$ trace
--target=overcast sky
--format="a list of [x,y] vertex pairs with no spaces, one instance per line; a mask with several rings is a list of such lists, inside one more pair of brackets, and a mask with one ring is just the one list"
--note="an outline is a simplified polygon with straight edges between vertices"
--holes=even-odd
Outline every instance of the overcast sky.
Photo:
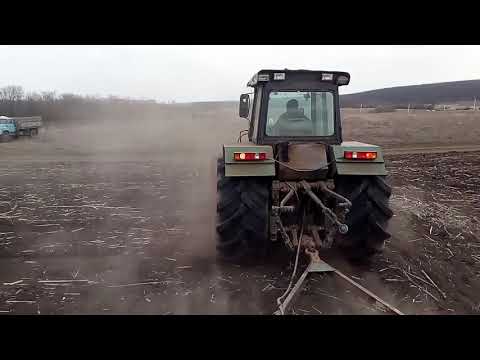
[[237,100],[240,94],[246,90],[246,84],[253,74],[261,69],[296,69],[348,71],[351,75],[350,85],[341,89],[342,94],[395,86],[461,80],[480,79],[480,46],[261,46],[189,46],[185,45],[173,46],[83,46],[66,46],[0,46],[0,86],[15,84],[23,86],[26,91],[54,90],[58,93],[74,93],[83,95],[118,96],[182,102],[191,101]]

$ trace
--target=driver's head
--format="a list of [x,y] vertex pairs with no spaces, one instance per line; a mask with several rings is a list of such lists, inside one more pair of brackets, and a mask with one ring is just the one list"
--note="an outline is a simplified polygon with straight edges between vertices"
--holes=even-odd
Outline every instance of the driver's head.
[[288,101],[286,105],[287,109],[287,112],[293,112],[297,110],[298,110],[299,106],[298,101],[294,99],[292,99]]

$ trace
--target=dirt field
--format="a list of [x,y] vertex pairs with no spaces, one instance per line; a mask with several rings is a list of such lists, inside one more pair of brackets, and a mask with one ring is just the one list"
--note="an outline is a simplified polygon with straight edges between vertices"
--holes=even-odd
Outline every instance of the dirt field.
[[357,109],[342,109],[344,133],[344,139],[365,139],[366,142],[371,141],[377,144],[391,148],[441,146],[458,146],[479,145],[480,131],[480,111],[432,111],[413,110],[409,113],[405,110],[399,110],[389,113],[371,113],[365,109],[361,112]]
[[[276,309],[275,300],[286,289],[292,269],[292,256],[280,251],[267,263],[249,267],[219,262],[216,257],[214,231],[215,209],[215,160],[222,142],[235,142],[238,131],[246,127],[246,121],[236,118],[236,105],[215,106],[172,106],[172,111],[162,119],[143,119],[132,123],[85,122],[81,125],[49,128],[35,140],[26,139],[0,144],[0,269],[0,313],[16,314],[272,314]],[[351,265],[334,252],[322,254],[330,263],[407,314],[472,314],[480,311],[480,211],[478,207],[480,192],[480,152],[434,153],[441,147],[457,144],[472,150],[479,148],[480,116],[464,112],[431,112],[372,114],[345,109],[344,138],[380,144],[387,148],[387,165],[393,187],[392,206],[395,213],[390,229],[393,235],[384,253],[367,266]],[[366,300],[364,296],[340,281],[326,276],[310,279],[292,309],[294,314],[383,314],[382,309]],[[429,154],[406,154],[408,148],[414,148]]]

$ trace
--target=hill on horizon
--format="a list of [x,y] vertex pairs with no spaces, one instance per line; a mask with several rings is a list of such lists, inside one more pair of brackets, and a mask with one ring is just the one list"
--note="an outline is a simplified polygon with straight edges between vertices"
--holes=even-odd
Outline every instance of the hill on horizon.
[[440,104],[463,103],[469,103],[473,106],[473,101],[476,96],[478,102],[480,99],[480,80],[466,80],[464,81],[458,81],[394,87],[373,90],[350,94],[340,95],[341,107],[369,107],[386,106],[407,107],[408,104],[415,105],[431,104],[432,105]]

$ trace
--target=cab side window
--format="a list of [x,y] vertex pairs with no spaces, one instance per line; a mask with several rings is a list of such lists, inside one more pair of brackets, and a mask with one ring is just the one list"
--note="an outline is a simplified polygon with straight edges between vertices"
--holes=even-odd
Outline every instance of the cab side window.
[[250,109],[250,113],[249,120],[250,118],[249,129],[249,140],[252,141],[254,129],[255,116],[255,110],[257,106],[256,106],[257,101],[256,96],[257,98],[257,90],[255,87],[254,96],[254,100],[252,105]]
[[261,104],[261,99],[262,91],[257,92],[257,88],[256,87],[255,96],[255,100],[256,98],[255,105],[253,112],[255,121],[253,123],[253,131],[252,135],[254,139],[256,139],[258,134],[259,121]]

